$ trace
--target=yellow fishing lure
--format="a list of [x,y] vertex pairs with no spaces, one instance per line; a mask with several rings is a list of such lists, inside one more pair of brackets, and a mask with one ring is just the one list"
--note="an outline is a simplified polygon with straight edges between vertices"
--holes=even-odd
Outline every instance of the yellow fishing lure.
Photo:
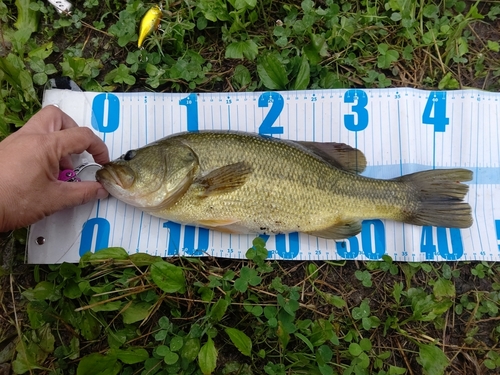
[[141,21],[139,30],[138,47],[141,47],[146,37],[152,32],[158,28],[162,15],[162,9],[158,6],[153,6],[148,10],[144,16]]

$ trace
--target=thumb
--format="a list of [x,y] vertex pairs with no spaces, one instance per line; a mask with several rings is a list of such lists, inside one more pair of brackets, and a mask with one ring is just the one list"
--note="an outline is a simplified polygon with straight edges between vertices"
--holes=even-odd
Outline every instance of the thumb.
[[65,207],[72,207],[84,204],[94,200],[107,198],[109,194],[102,186],[99,182],[90,181],[74,182],[65,182],[61,181],[60,184],[61,204]]

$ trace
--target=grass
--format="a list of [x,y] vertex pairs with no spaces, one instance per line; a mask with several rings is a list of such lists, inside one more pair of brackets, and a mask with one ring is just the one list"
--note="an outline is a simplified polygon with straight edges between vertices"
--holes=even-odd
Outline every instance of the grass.
[[[179,258],[164,260],[140,254],[129,256],[120,248],[86,255],[78,265],[29,266],[22,264],[23,230],[2,236],[0,247],[0,373],[75,374],[357,374],[494,374],[500,372],[500,268],[495,263],[394,263],[387,256],[380,262],[265,262],[266,251],[258,239],[245,260]],[[78,1],[71,16],[59,16],[46,1],[0,1],[0,139],[16,129],[39,109],[43,88],[49,78],[63,74],[73,78],[84,90],[115,91],[226,91],[291,90],[319,88],[406,86],[433,89],[479,88],[498,91],[500,70],[499,2],[389,0],[385,1],[295,1],[215,0],[181,1],[165,4],[161,30],[147,37],[142,50],[137,49],[137,27],[142,16],[151,4],[135,1]]]

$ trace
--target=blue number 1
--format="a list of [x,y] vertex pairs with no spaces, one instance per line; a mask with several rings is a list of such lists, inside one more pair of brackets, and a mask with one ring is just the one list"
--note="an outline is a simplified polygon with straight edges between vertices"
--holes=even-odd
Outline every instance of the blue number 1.
[[191,132],[198,132],[198,109],[197,94],[192,92],[188,97],[184,98],[179,101],[179,105],[185,105],[187,108],[187,130]]
[[431,92],[428,99],[423,112],[422,120],[423,124],[434,125],[434,132],[445,132],[446,127],[449,123],[449,119],[446,115],[446,92]]

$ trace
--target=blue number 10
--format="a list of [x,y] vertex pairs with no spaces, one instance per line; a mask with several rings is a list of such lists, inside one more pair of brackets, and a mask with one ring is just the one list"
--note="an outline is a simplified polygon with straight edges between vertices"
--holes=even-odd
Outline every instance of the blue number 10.
[[[184,233],[183,244],[182,248],[187,255],[199,256],[204,254],[203,252],[207,251],[209,243],[209,230],[204,228],[197,228],[193,226],[184,226]],[[181,238],[181,224],[170,221],[163,223],[163,227],[168,229],[169,233],[169,240],[167,252],[168,255],[177,255],[179,254]],[[196,247],[195,243],[195,232],[198,231],[198,243]]]

